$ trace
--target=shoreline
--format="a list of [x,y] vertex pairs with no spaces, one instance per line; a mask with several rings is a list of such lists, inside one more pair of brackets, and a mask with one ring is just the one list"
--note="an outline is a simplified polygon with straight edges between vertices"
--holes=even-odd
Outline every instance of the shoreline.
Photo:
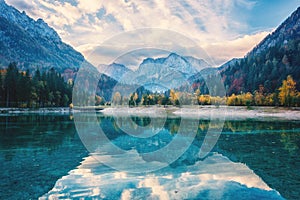
[[49,113],[70,113],[71,111],[69,107],[47,107],[43,108],[0,108],[0,114],[32,114],[30,113],[35,114]]
[[189,118],[214,119],[255,119],[259,118],[263,119],[270,118],[277,119],[296,120],[300,120],[300,108],[268,107],[261,106],[253,107],[249,109],[245,106],[188,106],[178,107],[170,106],[166,107],[160,106],[150,106],[148,107],[135,107],[131,108],[127,107],[115,107],[105,108],[99,112],[103,114],[109,116],[128,116],[132,115],[137,116],[148,116],[150,117],[154,115],[158,117],[164,117],[165,115],[178,117]]
[[[165,107],[155,105],[157,106],[124,107],[126,106],[114,107],[104,107],[100,110],[95,111],[106,116],[128,116],[153,117],[151,116],[159,117],[163,117],[170,116],[188,118],[215,119],[251,119],[262,118],[260,119],[269,118],[277,119],[296,120],[300,120],[300,107],[291,107],[293,108],[278,107],[254,106],[250,109],[245,106],[216,106],[212,105],[206,106],[184,106],[180,107],[170,106]],[[93,109],[84,110],[86,109],[71,109],[68,107],[49,107],[47,108],[0,108],[0,115],[13,114],[67,114],[71,114],[79,112],[93,112]]]

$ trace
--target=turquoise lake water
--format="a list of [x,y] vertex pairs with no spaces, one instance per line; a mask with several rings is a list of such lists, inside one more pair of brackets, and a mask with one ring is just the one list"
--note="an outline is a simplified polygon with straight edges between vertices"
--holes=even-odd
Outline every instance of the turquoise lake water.
[[[225,121],[223,131],[211,152],[204,157],[199,156],[199,151],[206,136],[210,120],[197,120],[197,133],[184,153],[173,162],[154,171],[144,171],[137,173],[130,173],[126,169],[138,167],[137,162],[142,161],[147,164],[158,166],[174,154],[177,150],[163,152],[157,157],[147,157],[143,154],[156,151],[167,146],[177,137],[179,129],[187,133],[181,135],[179,139],[184,140],[189,137],[188,133],[191,127],[181,125],[181,118],[175,117],[166,118],[161,128],[155,127],[157,123],[151,124],[152,119],[145,117],[123,117],[121,121],[108,116],[97,115],[98,124],[105,134],[110,143],[129,153],[117,155],[109,151],[90,152],[85,148],[86,142],[82,142],[82,135],[77,132],[72,115],[52,114],[26,114],[22,115],[0,115],[0,189],[0,199],[78,199],[82,198],[89,199],[297,199],[300,195],[300,121],[277,120],[271,119],[233,120]],[[144,127],[142,132],[128,134],[127,128]],[[126,166],[123,171],[113,169],[106,164],[113,166]],[[95,149],[108,145],[105,141],[101,141]],[[92,133],[86,136],[91,140],[97,140],[96,136]],[[121,163],[117,163],[120,155],[124,157]],[[162,121],[157,117],[157,122]]]

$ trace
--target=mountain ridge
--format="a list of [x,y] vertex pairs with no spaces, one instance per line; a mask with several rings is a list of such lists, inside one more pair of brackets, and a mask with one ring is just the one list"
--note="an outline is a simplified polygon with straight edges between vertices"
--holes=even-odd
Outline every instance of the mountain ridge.
[[82,63],[85,62],[84,56],[69,45],[63,42],[54,29],[50,27],[41,19],[35,20],[29,17],[25,12],[21,12],[12,6],[7,5],[4,0],[0,0],[0,59],[0,67],[7,67],[10,62],[16,61],[21,70],[27,70],[25,69],[35,70],[36,68],[47,69],[54,67],[57,71],[62,72],[67,69],[71,69],[74,71],[78,70]]
[[255,47],[245,56],[252,55],[257,55],[263,51],[264,49],[273,47],[277,44],[288,40],[297,38],[300,39],[300,34],[299,30],[300,24],[300,5],[288,18],[277,27],[275,31],[268,35]]

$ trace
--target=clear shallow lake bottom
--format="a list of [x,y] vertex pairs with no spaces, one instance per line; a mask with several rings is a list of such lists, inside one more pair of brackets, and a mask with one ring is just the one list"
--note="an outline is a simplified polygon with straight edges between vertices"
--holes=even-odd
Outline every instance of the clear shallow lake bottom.
[[[113,169],[98,161],[104,158],[113,158],[110,152],[95,153],[87,151],[76,130],[73,117],[69,115],[51,114],[42,115],[34,114],[22,115],[0,115],[0,173],[0,199],[47,199],[51,198],[72,199],[84,198],[89,199],[297,199],[300,195],[300,172],[300,121],[278,121],[273,119],[265,120],[235,120],[225,121],[222,133],[210,153],[203,158],[199,157],[199,152],[209,126],[209,120],[199,120],[197,133],[192,143],[183,155],[167,166],[154,171],[135,173]],[[134,156],[141,158],[146,162],[153,163],[153,160],[148,160],[138,155],[160,149],[164,147],[173,140],[179,130],[181,118],[167,118],[162,129],[155,135],[148,138],[142,138],[127,134],[120,128],[113,117],[97,115],[99,125],[105,133],[110,142]],[[147,127],[151,122],[150,118],[140,117],[132,117],[130,121],[134,121],[138,126]],[[121,123],[126,127],[138,127],[127,123],[125,116]],[[161,161],[173,152],[166,152],[167,155],[161,155]],[[180,127],[188,133],[189,127]],[[126,163],[125,165],[134,167],[134,163]],[[128,162],[133,158],[128,157]],[[154,130],[155,126],[150,127]]]

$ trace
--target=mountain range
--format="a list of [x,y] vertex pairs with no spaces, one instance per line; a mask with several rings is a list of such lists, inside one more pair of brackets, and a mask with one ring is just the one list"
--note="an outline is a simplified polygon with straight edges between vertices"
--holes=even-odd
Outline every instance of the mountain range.
[[[109,65],[101,65],[97,66],[98,71],[108,76],[102,76],[106,87],[105,91],[109,90],[108,83],[113,83],[111,87],[116,84],[116,80],[122,84],[143,85],[148,85],[148,89],[153,90],[152,86],[163,88],[178,87],[184,82],[188,81],[194,87],[199,87],[202,93],[206,92],[204,88],[203,80],[203,76],[205,76],[213,78],[215,74],[220,74],[225,85],[228,94],[244,92],[253,92],[263,85],[265,92],[274,92],[288,75],[292,75],[296,81],[298,89],[300,84],[300,7],[272,33],[269,35],[243,58],[233,59],[221,66],[217,68],[210,67],[204,60],[172,53],[166,57],[158,58],[146,58],[137,66],[137,70],[132,70],[121,63],[113,63]],[[46,70],[53,68],[69,78],[74,78],[83,61],[87,63],[83,55],[75,50],[69,45],[63,42],[55,30],[47,25],[42,19],[34,20],[28,16],[24,11],[20,12],[12,6],[8,6],[3,0],[0,0],[0,68],[7,67],[10,62],[16,61],[20,69],[24,70],[28,69],[32,71],[37,69]]]
[[131,85],[139,85],[137,84],[146,85],[146,89],[153,90],[166,90],[167,88],[178,87],[188,80],[188,78],[206,68],[210,68],[210,65],[202,59],[197,59],[193,57],[181,56],[175,53],[170,53],[167,57],[163,57],[154,59],[152,58],[147,58],[142,61],[137,70],[132,70],[122,64],[113,63],[109,65],[99,65],[98,70],[107,75],[117,80],[121,83]]

